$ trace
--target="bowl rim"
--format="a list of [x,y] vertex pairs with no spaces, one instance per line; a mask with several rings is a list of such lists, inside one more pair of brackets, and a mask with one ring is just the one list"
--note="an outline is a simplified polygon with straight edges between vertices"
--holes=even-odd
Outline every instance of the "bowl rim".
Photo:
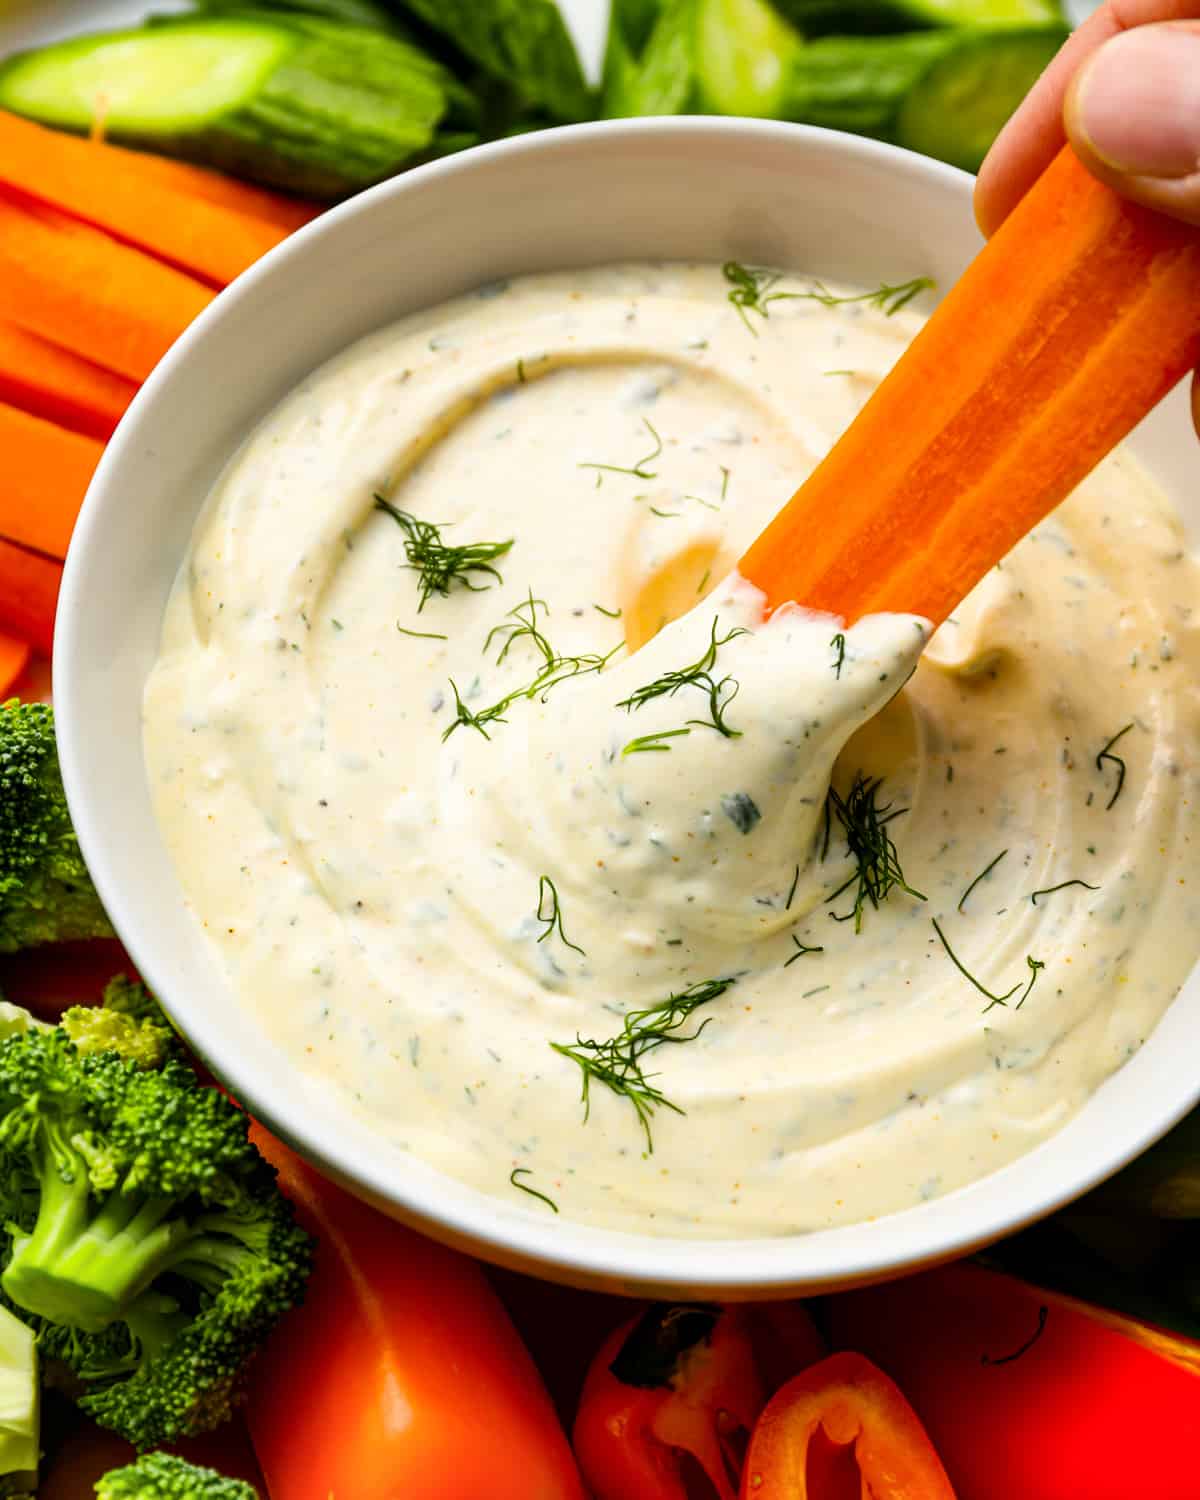
[[[940,186],[961,194],[966,209],[974,179],[958,169],[878,141],[823,129],[772,121],[704,116],[679,116],[595,122],[559,127],[477,147],[412,169],[329,209],[282,242],[221,292],[171,347],[136,394],[105,449],[88,490],[66,559],[55,630],[53,672],[59,754],[70,813],[98,891],[127,950],[151,989],[170,996],[167,1006],[187,1037],[247,1108],[329,1175],[385,1211],[448,1243],[490,1260],[561,1280],[641,1294],[652,1288],[747,1298],[877,1281],[952,1259],[1011,1233],[1069,1203],[1144,1151],[1200,1101],[1200,1076],[1192,1096],[1148,1099],[1139,1130],[1129,1133],[1118,1149],[1064,1165],[1051,1184],[1021,1195],[988,1193],[996,1171],[929,1204],[859,1223],[789,1237],[685,1238],[601,1229],[581,1223],[495,1213],[494,1197],[468,1189],[460,1201],[398,1178],[391,1161],[353,1156],[321,1111],[306,1114],[281,1086],[246,1069],[199,995],[174,992],[161,976],[152,943],[131,915],[107,854],[119,834],[119,811],[88,795],[88,736],[76,668],[88,607],[90,554],[110,512],[121,504],[123,470],[160,391],[175,379],[212,326],[237,316],[242,303],[269,287],[277,271],[319,239],[438,178],[449,179],[610,141],[622,146],[710,137],[815,147],[834,160],[882,165],[899,172],[915,191]],[[931,1233],[926,1210],[962,1201],[962,1209],[941,1213]],[[815,1258],[796,1248],[819,1241],[830,1253]]]

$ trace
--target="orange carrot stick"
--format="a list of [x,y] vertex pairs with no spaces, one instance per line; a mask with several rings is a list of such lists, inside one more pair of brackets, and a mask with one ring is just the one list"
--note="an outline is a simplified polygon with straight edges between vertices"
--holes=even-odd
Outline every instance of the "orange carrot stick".
[[126,172],[123,162],[111,163],[105,147],[82,138],[47,129],[0,110],[0,186],[43,203],[105,231],[215,285],[224,286],[287,236],[285,230],[235,209],[199,199],[171,185]]
[[0,198],[0,315],[39,335],[132,380],[143,380],[178,336],[209,303],[214,294],[191,277],[105,235],[48,210],[26,210]]
[[0,400],[92,437],[103,439],[109,437],[137,389],[134,383],[49,342],[11,322],[0,320]]
[[59,559],[65,558],[71,534],[90,479],[103,451],[102,443],[10,406],[0,404],[0,451],[4,456],[0,479],[0,537]]
[[851,621],[873,611],[912,611],[939,623],[986,572],[1099,462],[1200,358],[1200,233],[1119,198],[1089,175],[1068,147],[1064,150],[961,278],[843,437],[740,561],[740,572],[765,592],[769,609],[791,600]]
[[0,627],[29,642],[33,647],[47,655],[51,653],[54,619],[63,570],[61,564],[55,560],[0,539]]
[[133,180],[169,186],[196,199],[230,208],[290,232],[303,226],[324,211],[325,205],[281,195],[234,179],[203,167],[107,143],[92,141],[92,149],[105,153],[115,172],[119,169]]
[[0,700],[6,696],[23,673],[28,665],[31,649],[27,642],[6,634],[0,633]]

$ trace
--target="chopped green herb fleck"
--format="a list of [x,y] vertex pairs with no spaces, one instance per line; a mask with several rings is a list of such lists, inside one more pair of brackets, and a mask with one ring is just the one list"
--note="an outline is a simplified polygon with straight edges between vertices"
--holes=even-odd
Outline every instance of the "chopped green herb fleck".
[[404,627],[397,622],[397,627],[398,632],[412,637],[421,638],[443,640],[447,640],[448,636],[442,633],[424,632],[414,630]]
[[1117,777],[1115,787],[1106,807],[1106,811],[1112,808],[1122,792],[1127,768],[1123,758],[1111,753],[1113,748],[1134,726],[1131,721],[1112,736],[1096,757],[1096,768],[1103,773],[1103,765],[1105,761],[1113,762],[1117,768]]
[[667,739],[690,735],[690,728],[680,728],[678,729],[661,731],[632,739],[623,747],[622,756],[638,753],[657,752],[668,752],[672,747],[660,742]]
[[532,1169],[525,1167],[515,1167],[510,1174],[510,1183],[516,1188],[548,1205],[555,1214],[559,1213],[558,1205],[547,1195],[532,1187],[517,1180],[520,1175],[532,1175]]
[[721,809],[742,835],[749,834],[762,817],[761,811],[748,793],[738,792],[731,794],[723,795],[720,800]]
[[825,952],[823,946],[804,945],[799,938],[792,934],[792,941],[798,950],[785,961],[784,967],[788,967],[800,958],[809,954]]
[[[969,982],[976,989],[988,999],[989,1003],[985,1008],[983,1014],[987,1014],[995,1005],[1006,1006],[1008,1001],[1021,987],[1020,981],[1002,995],[995,994],[986,988],[964,965],[954,952],[937,919],[931,919],[935,931],[952,963]],[[1015,1009],[1021,1007],[1031,991],[1039,973],[1047,965],[1027,954],[1026,962],[1030,972],[1030,978]]]
[[610,618],[615,619],[621,618],[623,612],[621,608],[612,610],[598,604],[593,604],[593,608],[598,612]]
[[564,930],[558,894],[554,883],[547,875],[542,875],[539,880],[536,918],[545,924],[544,930],[537,940],[541,944],[556,930],[563,944],[582,955],[586,952],[580,946],[569,939]]
[[1037,897],[1049,895],[1070,887],[1078,886],[1094,892],[1101,888],[1097,885],[1093,885],[1081,879],[1076,878],[1062,882],[1052,887],[1039,889],[1031,893],[1031,901],[1033,905],[1037,905]]
[[1009,851],[1005,849],[992,859],[990,863],[971,881],[964,891],[957,904],[957,910],[961,913],[968,898],[974,890],[984,879],[988,877]]
[[840,680],[846,652],[845,634],[839,632],[833,636],[830,643],[831,649],[836,652],[836,660],[834,666],[836,679]]
[[652,451],[636,461],[633,466],[621,466],[609,463],[591,462],[580,463],[579,467],[588,468],[599,471],[628,474],[644,480],[650,480],[657,477],[657,472],[647,470],[644,465],[657,459],[663,450],[663,443],[657,431],[647,418],[641,420],[653,439],[655,446]]

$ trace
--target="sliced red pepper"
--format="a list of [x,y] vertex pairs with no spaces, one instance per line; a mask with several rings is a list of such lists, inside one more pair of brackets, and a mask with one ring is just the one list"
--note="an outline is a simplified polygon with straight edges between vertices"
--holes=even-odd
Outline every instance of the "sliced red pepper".
[[965,1262],[900,1282],[830,1298],[828,1312],[834,1344],[864,1350],[900,1382],[927,1427],[963,1500],[1195,1500],[1200,1494],[1200,1343]]
[[573,1434],[576,1457],[596,1500],[689,1500],[691,1479],[704,1474],[719,1500],[734,1500],[742,1446],[766,1400],[746,1321],[738,1309],[708,1304],[656,1304],[614,1332],[600,1348],[585,1382]]
[[920,1421],[897,1387],[884,1373],[859,1354],[839,1353],[809,1368],[783,1386],[763,1412],[754,1431],[744,1467],[741,1500],[861,1500],[955,1500],[948,1477]]

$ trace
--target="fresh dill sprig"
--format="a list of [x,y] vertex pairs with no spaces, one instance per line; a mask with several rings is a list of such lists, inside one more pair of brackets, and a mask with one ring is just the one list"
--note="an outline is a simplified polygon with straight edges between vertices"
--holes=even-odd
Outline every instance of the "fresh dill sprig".
[[497,665],[504,661],[513,645],[519,640],[528,638],[546,663],[556,660],[556,654],[538,625],[537,612],[539,608],[549,614],[549,607],[544,600],[534,597],[530,588],[526,600],[508,612],[513,622],[504,621],[492,628],[485,639],[484,654],[490,649],[493,639],[500,636],[504,643],[496,659]]
[[690,735],[690,728],[685,728],[660,731],[630,740],[623,748],[622,756],[638,753],[661,752],[668,752],[672,747],[660,741]]
[[1123,758],[1111,753],[1114,746],[1135,726],[1131,721],[1111,737],[1097,756],[1095,763],[1098,771],[1103,772],[1103,763],[1108,760],[1117,766],[1117,777],[1115,787],[1106,807],[1106,811],[1111,809],[1121,794],[1125,779],[1127,767]]
[[558,892],[552,879],[543,874],[539,879],[538,896],[536,915],[537,920],[545,924],[544,929],[537,940],[540,944],[556,931],[563,944],[580,954],[585,956],[585,950],[568,938],[564,930]]
[[670,671],[651,682],[640,687],[626,699],[620,700],[616,706],[631,712],[660,697],[672,697],[684,687],[695,687],[707,695],[709,702],[709,717],[705,719],[688,719],[687,725],[712,728],[727,738],[741,737],[741,731],[730,727],[724,714],[737,694],[739,685],[730,675],[718,679],[712,675],[719,649],[735,638],[750,633],[742,627],[731,628],[725,635],[718,637],[719,620],[714,617],[708,648],[697,661],[686,667]]
[[961,895],[957,904],[957,910],[962,913],[966,901],[974,890],[998,865],[1009,851],[1005,849],[993,858],[990,862],[970,883]]
[[614,609],[609,609],[599,604],[593,603],[593,609],[605,616],[612,619],[620,619],[623,612],[621,608]]
[[783,966],[787,967],[802,957],[808,954],[824,952],[823,946],[812,946],[803,944],[798,937],[792,934],[792,941],[798,950],[786,960]]
[[505,723],[508,710],[519,700],[539,698],[545,703],[550,691],[559,684],[577,676],[601,671],[625,644],[620,641],[606,653],[587,653],[571,656],[560,655],[552,646],[538,623],[537,612],[539,608],[550,611],[545,602],[534,597],[530,591],[526,600],[509,612],[515,623],[504,622],[489,632],[484,645],[485,652],[498,635],[505,640],[497,658],[498,665],[518,639],[529,639],[542,658],[542,665],[532,679],[483,709],[473,710],[464,702],[454,681],[449,680],[455,701],[455,717],[441,735],[444,742],[459,727],[472,727],[489,740],[486,725],[493,723]]
[[1097,885],[1093,885],[1079,878],[1067,880],[1048,888],[1042,888],[1031,893],[1031,903],[1036,906],[1038,897],[1052,894],[1067,888],[1078,886],[1094,892],[1101,888]]
[[761,268],[749,267],[731,259],[722,265],[722,275],[729,285],[728,300],[737,311],[748,330],[757,338],[757,330],[750,321],[747,313],[754,311],[765,319],[768,315],[766,306],[779,295],[771,290],[781,278],[781,273]]
[[375,508],[391,516],[405,534],[404,546],[409,568],[418,574],[419,613],[434,594],[447,598],[454,581],[473,591],[480,591],[488,585],[471,582],[471,574],[485,574],[502,583],[501,575],[493,565],[496,560],[508,553],[514,542],[513,538],[500,542],[480,542],[451,546],[443,541],[439,524],[417,518],[375,494]]
[[517,1180],[520,1175],[532,1175],[532,1169],[527,1167],[514,1167],[510,1175],[509,1181],[516,1188],[548,1205],[554,1213],[559,1214],[558,1205],[546,1194]]
[[831,293],[818,279],[814,281],[812,290],[801,293],[774,293],[775,297],[797,297],[816,301],[826,307],[857,303],[871,304],[879,308],[889,317],[893,316],[925,290],[936,290],[936,281],[926,276],[921,276],[897,285],[882,284],[872,292],[857,294],[839,295]]
[[860,932],[867,903],[877,910],[895,887],[923,902],[927,897],[906,882],[895,843],[887,829],[890,823],[907,812],[907,808],[894,808],[891,803],[880,806],[878,801],[883,777],[868,778],[859,770],[855,775],[848,793],[844,798],[832,785],[827,795],[822,860],[828,851],[832,819],[836,818],[845,835],[847,855],[856,863],[855,872],[825,900],[830,905],[853,887],[855,892],[852,908],[844,914],[830,913],[838,921],[854,920],[856,933]]
[[457,727],[466,726],[474,728],[486,739],[490,739],[485,726],[490,723],[503,723],[508,722],[504,716],[508,708],[522,694],[518,693],[504,698],[478,711],[473,711],[462,698],[454,679],[449,679],[449,684],[454,695],[455,705],[455,718],[443,733],[442,737],[443,741],[447,740]]
[[890,318],[925,290],[935,288],[935,282],[930,277],[919,277],[897,285],[882,284],[872,292],[842,295],[834,294],[816,279],[808,291],[775,291],[783,273],[759,267],[748,267],[736,261],[727,261],[722,267],[722,274],[730,286],[728,298],[751,333],[758,335],[747,314],[757,312],[764,320],[769,316],[768,305],[776,300],[813,300],[828,308],[857,302],[877,306]]
[[[1002,995],[995,994],[970,972],[954,952],[937,919],[932,918],[932,925],[947,955],[953,964],[972,986],[988,999],[989,1003],[982,1012],[986,1015],[994,1006],[1007,1006],[1008,1001],[1022,986],[1019,981]],[[1015,1008],[1020,1009],[1031,992],[1039,974],[1047,965],[1027,954],[1026,963],[1030,971],[1030,977]]]
[[622,466],[608,463],[594,462],[582,462],[577,466],[600,471],[626,474],[645,480],[657,478],[657,471],[646,470],[645,465],[657,459],[663,450],[663,442],[657,431],[647,418],[643,418],[642,422],[650,434],[655,445],[652,451],[640,458],[631,466]]
[[846,641],[844,633],[839,632],[832,637],[830,644],[831,649],[836,652],[836,660],[834,664],[835,676],[840,681],[846,653]]
[[697,982],[655,1005],[626,1013],[621,1030],[613,1037],[604,1040],[586,1039],[577,1034],[574,1044],[550,1042],[552,1049],[576,1063],[582,1074],[581,1096],[586,1123],[590,1112],[590,1091],[593,1083],[601,1084],[631,1103],[646,1139],[648,1153],[653,1154],[651,1119],[660,1106],[681,1115],[685,1113],[680,1106],[668,1099],[652,1080],[656,1075],[645,1073],[641,1060],[651,1051],[663,1045],[694,1041],[713,1017],[707,1017],[691,1031],[684,1030],[695,1011],[722,996],[736,981],[737,975]]

